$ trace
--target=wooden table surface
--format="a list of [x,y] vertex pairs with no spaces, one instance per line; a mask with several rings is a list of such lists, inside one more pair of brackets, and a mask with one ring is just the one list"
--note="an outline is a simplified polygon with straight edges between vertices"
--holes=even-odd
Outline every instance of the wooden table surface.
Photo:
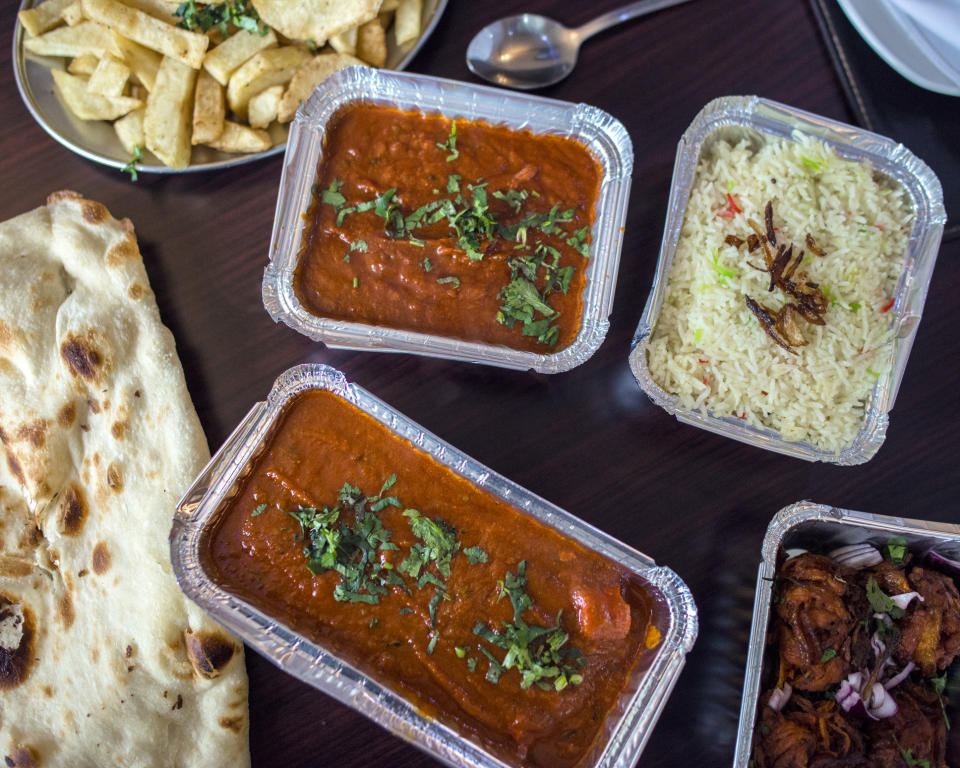
[[[32,119],[17,94],[10,59],[14,4],[6,3],[0,30],[0,220],[40,205],[49,192],[67,187],[106,204],[115,216],[132,219],[163,319],[175,335],[189,388],[212,449],[217,448],[253,403],[264,398],[277,374],[301,362],[327,362],[426,427],[487,465],[676,570],[691,588],[699,607],[701,634],[640,762],[643,767],[728,766],[732,760],[760,544],[768,521],[778,509],[800,498],[883,514],[956,522],[958,515],[957,435],[960,430],[960,359],[948,329],[960,319],[960,240],[942,245],[921,325],[882,449],[870,463],[855,468],[812,464],[756,449],[679,423],[646,399],[627,368],[628,349],[652,282],[662,231],[677,139],[705,102],[722,95],[756,94],[839,120],[852,120],[808,3],[797,0],[698,0],[606,32],[586,44],[574,75],[542,95],[597,105],[622,120],[631,134],[637,156],[610,332],[596,356],[572,372],[550,376],[402,355],[331,351],[270,320],[259,297],[281,168],[280,157],[222,172],[161,177],[142,175],[136,184],[117,171],[92,164],[57,145]],[[254,766],[428,766],[434,761],[333,700],[288,676],[249,652],[251,745]],[[519,6],[454,0],[410,70],[474,82],[462,55],[474,31]],[[577,25],[620,2],[575,3],[560,0],[526,0],[523,7]]]

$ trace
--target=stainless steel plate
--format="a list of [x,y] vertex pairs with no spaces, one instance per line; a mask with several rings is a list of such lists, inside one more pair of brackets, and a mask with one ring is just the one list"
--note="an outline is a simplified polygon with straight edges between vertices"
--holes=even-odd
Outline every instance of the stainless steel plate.
[[[60,144],[88,159],[114,168],[125,168],[131,158],[123,148],[109,122],[80,120],[68,112],[55,94],[51,69],[65,69],[64,59],[60,57],[42,57],[25,52],[23,46],[25,31],[17,20],[13,38],[14,73],[18,89],[28,110],[43,129]],[[285,148],[285,142],[263,152],[247,154],[226,153],[206,147],[193,147],[190,165],[182,169],[175,169],[165,166],[150,153],[145,153],[143,161],[136,165],[137,171],[149,173],[182,173],[215,170],[244,164],[282,153]],[[386,69],[404,70],[432,33],[449,0],[423,0],[423,33],[412,45],[397,47],[391,34],[387,35],[388,50]],[[20,10],[30,9],[40,4],[39,0],[22,0]]]

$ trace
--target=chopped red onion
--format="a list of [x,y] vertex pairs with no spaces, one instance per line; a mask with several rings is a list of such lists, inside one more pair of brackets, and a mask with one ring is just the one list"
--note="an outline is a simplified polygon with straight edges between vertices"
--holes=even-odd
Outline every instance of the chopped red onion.
[[892,596],[890,598],[900,609],[905,610],[915,597],[923,603],[924,599],[917,591],[913,591]]
[[886,649],[886,645],[880,637],[880,631],[878,630],[873,633],[870,641],[872,649],[877,659],[883,658]]
[[836,701],[844,710],[849,712],[861,699],[858,690],[861,683],[861,673],[851,673],[848,678],[842,681],[839,689],[836,695]]
[[906,665],[902,671],[884,684],[885,690],[890,690],[904,680],[908,676],[915,666],[915,663],[911,661]]
[[862,543],[842,547],[835,549],[829,553],[829,557],[838,564],[857,569],[873,566],[883,561],[883,557],[878,549],[867,543]]
[[784,707],[789,700],[792,694],[792,688],[789,683],[784,682],[783,687],[774,689],[769,698],[768,703],[769,707],[778,712]]
[[868,698],[864,702],[867,713],[872,719],[877,720],[889,717],[897,713],[898,707],[892,695],[890,695],[882,685],[876,683],[872,685]]
[[836,700],[839,706],[848,712],[858,712],[876,720],[892,716],[898,711],[898,707],[892,695],[888,693],[884,686],[877,683],[872,684],[869,692],[860,690],[864,682],[862,672],[853,672],[841,683],[836,695]]
[[960,578],[960,563],[956,560],[951,559],[932,550],[928,550],[924,555],[924,559],[942,571],[956,578]]

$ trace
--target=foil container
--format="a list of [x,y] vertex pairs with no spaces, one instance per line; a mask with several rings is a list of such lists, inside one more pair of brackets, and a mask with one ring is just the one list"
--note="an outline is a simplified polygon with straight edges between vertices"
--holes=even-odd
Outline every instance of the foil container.
[[[599,348],[607,333],[616,284],[633,163],[633,145],[623,124],[598,108],[432,77],[350,66],[327,78],[297,112],[287,144],[270,247],[270,262],[265,271],[262,286],[263,304],[272,318],[331,348],[403,352],[548,373],[563,372],[584,363]],[[602,166],[602,178],[592,231],[591,255],[587,266],[580,331],[570,346],[551,354],[513,350],[506,347],[386,327],[320,317],[308,311],[295,294],[293,279],[300,255],[305,215],[311,203],[318,167],[323,155],[326,126],[333,115],[347,104],[374,104],[471,121],[484,121],[514,129],[574,138],[586,146]]]
[[[747,768],[750,762],[754,732],[758,713],[762,673],[771,612],[772,593],[779,552],[795,548],[824,552],[846,545],[868,543],[881,547],[892,535],[905,537],[911,553],[918,554],[933,550],[951,559],[960,560],[960,525],[894,517],[836,508],[803,500],[782,509],[770,521],[762,545],[762,561],[759,567],[734,762],[734,768]],[[960,692],[947,687],[953,707],[960,705]],[[953,726],[960,725],[954,712]]]
[[[863,464],[874,456],[885,439],[889,412],[893,407],[919,323],[946,220],[941,184],[932,169],[902,145],[888,138],[837,121],[754,96],[716,98],[701,110],[679,141],[663,237],[654,282],[632,343],[628,362],[639,385],[655,403],[682,422],[753,445],[801,459],[845,465]],[[905,267],[895,287],[891,342],[888,347],[888,374],[879,377],[867,402],[862,427],[853,443],[839,452],[831,452],[802,441],[787,441],[775,430],[750,425],[736,418],[685,408],[677,397],[658,387],[647,367],[646,350],[666,295],[667,283],[701,151],[715,131],[734,132],[738,129],[750,129],[774,137],[795,140],[802,134],[814,136],[834,147],[841,157],[872,164],[873,168],[902,185],[916,213],[905,256]]]
[[299,393],[313,388],[330,391],[369,415],[455,473],[544,524],[612,560],[637,577],[652,601],[652,622],[663,635],[658,648],[644,652],[627,685],[608,717],[597,743],[582,765],[609,768],[631,768],[641,753],[695,641],[698,629],[697,609],[689,589],[673,571],[503,477],[427,431],[329,366],[315,364],[292,367],[277,379],[266,401],[255,405],[180,500],[170,535],[172,568],[181,587],[193,601],[279,668],[364,714],[388,730],[449,765],[476,768],[505,768],[509,765],[441,723],[424,715],[410,702],[265,613],[223,590],[204,570],[203,557],[205,541],[271,435],[273,427],[287,403]]

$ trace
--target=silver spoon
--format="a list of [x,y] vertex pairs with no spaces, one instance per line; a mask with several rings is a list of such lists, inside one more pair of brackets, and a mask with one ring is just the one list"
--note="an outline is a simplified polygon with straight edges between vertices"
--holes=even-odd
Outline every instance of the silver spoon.
[[534,14],[525,14],[503,18],[483,28],[473,39],[467,48],[466,59],[469,69],[478,76],[494,83],[518,89],[534,89],[554,84],[569,75],[576,63],[579,48],[583,41],[603,30],[630,19],[681,3],[688,0],[640,0],[600,16],[578,28],[571,29],[550,18]]

